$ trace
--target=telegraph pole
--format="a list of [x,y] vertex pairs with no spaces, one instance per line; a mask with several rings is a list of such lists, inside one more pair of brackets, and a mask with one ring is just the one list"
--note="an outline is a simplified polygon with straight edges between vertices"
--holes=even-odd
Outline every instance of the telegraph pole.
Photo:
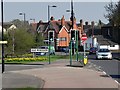
[[[72,42],[73,44],[72,39],[71,37],[70,44],[70,65],[72,65],[72,55],[74,54],[74,50],[72,46]],[[71,26],[73,30],[73,25],[74,23],[73,18],[74,18],[73,5],[73,0],[71,0],[71,16],[72,26]]]

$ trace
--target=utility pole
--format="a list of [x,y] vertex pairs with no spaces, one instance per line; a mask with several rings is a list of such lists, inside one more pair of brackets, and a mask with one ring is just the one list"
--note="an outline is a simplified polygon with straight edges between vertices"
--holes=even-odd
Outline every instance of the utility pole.
[[73,6],[73,0],[71,0],[71,14],[72,26],[72,30],[73,28],[74,21],[74,17]]

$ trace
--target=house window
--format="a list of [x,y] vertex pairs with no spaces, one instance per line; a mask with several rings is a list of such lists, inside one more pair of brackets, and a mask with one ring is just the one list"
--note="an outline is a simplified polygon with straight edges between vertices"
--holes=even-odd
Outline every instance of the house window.
[[60,37],[60,41],[66,41],[68,39],[65,37]]

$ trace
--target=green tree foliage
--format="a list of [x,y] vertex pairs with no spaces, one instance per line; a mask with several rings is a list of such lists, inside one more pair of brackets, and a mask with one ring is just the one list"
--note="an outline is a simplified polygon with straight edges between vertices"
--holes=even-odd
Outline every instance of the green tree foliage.
[[34,45],[34,40],[33,36],[29,33],[28,33],[24,30],[18,30],[17,32],[16,30],[15,39],[15,48],[16,52],[23,53],[30,51],[31,47],[35,46]]
[[109,20],[110,24],[118,26],[120,25],[120,1],[116,2],[118,3],[114,3],[112,2],[105,6],[105,10],[106,8],[107,14],[106,13],[105,18],[107,18]]
[[42,33],[36,33],[35,36],[35,47],[36,47],[40,46],[45,45],[43,41],[44,40],[44,36],[43,38]]
[[29,25],[28,21],[25,21],[25,24],[24,21],[20,21],[19,19],[15,19],[12,21],[10,22],[12,23],[19,29],[23,29],[23,28],[27,30],[28,28],[29,30]]
[[[23,23],[25,22],[18,20],[20,19],[16,19],[12,21],[11,22],[18,28],[16,29],[8,29],[6,34],[4,35],[4,39],[9,42],[7,44],[5,47],[5,54],[13,54],[13,46],[14,48],[14,54],[22,54],[30,52],[30,49],[34,47],[35,48],[39,46],[44,45],[43,39],[44,41],[44,39],[41,33],[37,33],[37,32],[34,33],[29,31],[30,27],[30,26],[26,21],[26,24]],[[35,31],[32,29],[31,27],[31,31]],[[13,45],[14,43],[14,47]]]
[[[7,51],[7,53],[11,54],[13,50],[13,43],[14,43],[14,48],[15,52],[13,53],[18,54],[23,54],[27,52],[30,52],[31,47],[35,46],[34,45],[34,39],[33,35],[32,35],[24,30],[20,29],[22,30],[9,30],[6,37],[8,38],[6,38],[8,42],[6,49]],[[13,42],[13,38],[14,38],[14,42]]]

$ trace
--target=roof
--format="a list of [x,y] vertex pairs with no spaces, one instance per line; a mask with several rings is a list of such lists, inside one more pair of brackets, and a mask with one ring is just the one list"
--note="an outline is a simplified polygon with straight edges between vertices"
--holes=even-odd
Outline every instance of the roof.
[[48,23],[44,22],[39,22],[41,23],[37,23],[36,31],[37,30],[39,32],[44,32],[46,29],[48,25]]
[[[4,22],[3,25],[4,28],[7,29],[14,23],[8,22]],[[2,25],[1,21],[0,24],[1,25]]]
[[[55,30],[57,34],[61,29],[62,28],[61,21],[57,21],[53,20],[54,21],[50,21],[49,25],[50,23],[49,29],[54,30]],[[41,22],[40,24],[39,22],[36,30],[40,32],[46,32],[46,31],[48,28],[48,23],[44,22]],[[71,21],[65,21],[65,25],[64,25],[69,31],[71,27],[70,23],[71,25]]]

